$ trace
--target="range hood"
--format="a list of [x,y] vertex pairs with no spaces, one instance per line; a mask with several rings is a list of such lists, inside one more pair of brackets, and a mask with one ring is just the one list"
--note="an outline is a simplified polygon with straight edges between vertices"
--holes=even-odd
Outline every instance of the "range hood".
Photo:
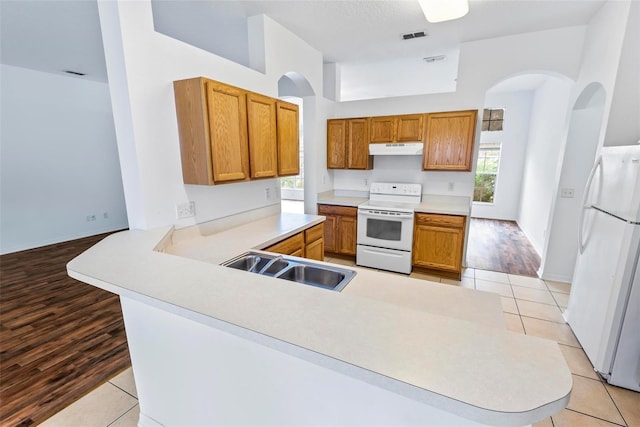
[[408,143],[369,143],[369,155],[423,155],[423,142],[410,142]]

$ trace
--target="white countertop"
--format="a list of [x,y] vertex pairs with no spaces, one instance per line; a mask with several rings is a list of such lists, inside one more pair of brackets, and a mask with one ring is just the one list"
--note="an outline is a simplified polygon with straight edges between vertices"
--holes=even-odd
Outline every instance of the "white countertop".
[[356,207],[360,204],[369,200],[367,192],[356,192],[340,190],[330,190],[322,193],[318,193],[317,204],[323,204],[338,205],[343,206]]
[[282,213],[263,218],[238,227],[233,228],[210,235],[204,235],[190,236],[186,239],[173,239],[172,244],[167,246],[163,252],[189,258],[219,264],[250,249],[264,249],[311,226],[321,223],[326,219],[322,216],[297,214],[289,213]]
[[[421,203],[413,210],[417,212],[469,216],[471,209],[471,201],[469,197],[461,196],[433,195],[423,194]],[[357,192],[342,190],[331,190],[319,194],[317,203],[355,207],[369,200],[365,192]]]
[[471,202],[469,197],[458,196],[432,195],[422,194],[422,202],[415,208],[415,212],[455,215],[469,216],[471,209]]
[[[279,343],[308,350],[326,359],[326,365],[356,378],[374,375],[379,386],[470,419],[496,425],[524,425],[551,415],[567,405],[572,383],[572,377],[555,342],[511,332],[500,326],[499,296],[354,268],[359,273],[341,294],[216,265],[253,247],[264,247],[319,221],[321,217],[299,215],[298,219],[283,214],[191,241],[181,241],[174,247],[166,243],[173,231],[170,227],[147,231],[126,231],[110,236],[67,264],[69,276],[109,291],[155,305],[179,314],[197,313],[273,339]],[[152,250],[164,239],[166,254]],[[268,241],[255,243],[266,235]]]

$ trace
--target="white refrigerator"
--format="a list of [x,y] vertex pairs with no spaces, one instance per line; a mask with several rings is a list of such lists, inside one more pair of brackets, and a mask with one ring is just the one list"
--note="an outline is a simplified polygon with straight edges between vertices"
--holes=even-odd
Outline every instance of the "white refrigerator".
[[586,187],[580,224],[580,251],[577,258],[569,300],[568,308],[565,314],[566,319],[596,370],[611,384],[640,391],[640,165],[640,145],[617,147],[603,147],[592,171]]

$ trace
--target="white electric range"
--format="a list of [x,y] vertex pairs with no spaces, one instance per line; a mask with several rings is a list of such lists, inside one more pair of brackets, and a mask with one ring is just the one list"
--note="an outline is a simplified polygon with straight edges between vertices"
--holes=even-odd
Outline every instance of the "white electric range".
[[412,246],[414,218],[414,208],[421,202],[422,188],[421,184],[399,183],[389,183],[373,182],[370,188],[370,200],[358,206],[357,247],[356,264],[363,266],[409,274],[411,270]]

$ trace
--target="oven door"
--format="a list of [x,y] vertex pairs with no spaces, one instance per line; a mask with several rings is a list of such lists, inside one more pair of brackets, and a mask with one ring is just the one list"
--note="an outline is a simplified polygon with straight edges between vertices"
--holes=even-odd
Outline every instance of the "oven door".
[[411,251],[412,247],[413,224],[414,220],[413,213],[379,210],[381,209],[358,209],[357,244],[406,251]]

